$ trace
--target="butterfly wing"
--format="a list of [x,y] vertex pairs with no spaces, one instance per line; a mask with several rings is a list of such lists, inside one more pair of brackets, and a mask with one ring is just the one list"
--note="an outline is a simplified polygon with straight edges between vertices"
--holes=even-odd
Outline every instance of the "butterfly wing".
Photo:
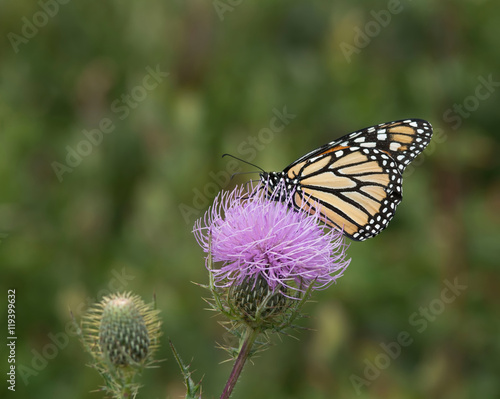
[[418,119],[408,119],[397,121],[384,123],[354,132],[339,139],[340,145],[353,146],[358,146],[364,148],[375,148],[386,153],[394,159],[402,174],[407,165],[421,153],[430,142],[432,135],[432,127],[430,123],[424,120]]
[[381,124],[363,129],[349,134],[305,155],[289,166],[280,175],[287,187],[296,187],[293,200],[295,208],[314,213],[319,211],[325,222],[332,227],[343,229],[344,233],[352,239],[361,241],[375,236],[385,228],[394,215],[395,209],[402,199],[402,174],[405,168],[429,144],[432,134],[432,127],[428,122],[417,119],[410,119]]
[[402,174],[405,167],[424,150],[431,140],[432,134],[432,127],[430,123],[424,120],[418,119],[407,119],[396,121],[383,123],[356,131],[346,135],[314,150],[305,155],[287,167],[285,171],[302,162],[320,155],[335,151],[344,147],[376,148],[391,156],[397,163]]

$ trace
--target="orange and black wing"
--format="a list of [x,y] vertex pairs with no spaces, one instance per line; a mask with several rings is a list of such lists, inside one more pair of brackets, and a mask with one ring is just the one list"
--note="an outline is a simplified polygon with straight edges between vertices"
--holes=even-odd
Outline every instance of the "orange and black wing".
[[411,119],[380,124],[354,132],[317,149],[307,154],[286,168],[280,175],[286,186],[295,189],[294,206],[298,209],[312,213],[320,212],[323,219],[329,226],[342,229],[349,238],[361,241],[375,236],[385,228],[394,215],[395,209],[402,199],[402,174],[405,168],[429,144],[432,134],[432,127],[428,122],[417,119]]
[[355,240],[364,240],[372,237],[385,228],[394,215],[395,209],[402,199],[401,176],[395,162],[386,154],[376,149],[362,149],[358,147],[349,147],[329,153],[311,163],[297,164],[288,171],[288,176],[293,176],[296,183],[296,189],[293,200],[296,208],[312,213],[319,211],[324,221],[329,225],[343,230],[344,234]]

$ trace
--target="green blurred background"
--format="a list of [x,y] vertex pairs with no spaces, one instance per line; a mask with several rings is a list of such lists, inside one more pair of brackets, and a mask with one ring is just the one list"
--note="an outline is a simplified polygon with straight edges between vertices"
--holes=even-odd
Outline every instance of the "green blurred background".
[[[243,175],[225,186],[231,161],[220,156],[227,152],[256,163],[266,170],[279,170],[306,152],[348,132],[377,123],[410,117],[428,119],[436,129],[433,142],[406,172],[405,197],[388,229],[376,238],[349,246],[350,266],[337,285],[316,294],[301,324],[314,330],[298,332],[299,341],[286,337],[246,366],[233,398],[500,398],[499,238],[500,185],[498,173],[500,30],[498,2],[490,1],[268,1],[215,0],[203,1],[31,1],[2,2],[0,17],[0,201],[1,325],[6,327],[7,289],[16,289],[17,379],[15,398],[101,398],[102,393],[89,393],[102,383],[96,372],[85,365],[90,359],[74,336],[67,333],[70,307],[79,317],[84,306],[115,289],[133,291],[149,302],[155,292],[164,323],[161,367],[145,372],[140,398],[179,398],[184,392],[181,377],[166,343],[169,336],[187,362],[191,360],[197,378],[203,378],[204,398],[219,397],[232,366],[215,342],[224,342],[224,332],[201,299],[207,293],[191,282],[207,282],[202,254],[190,230],[219,189],[251,178]],[[385,365],[382,345],[392,343],[406,330],[412,342]],[[295,116],[281,131],[268,132],[273,116],[285,110]],[[467,287],[445,303],[440,294],[455,280]],[[87,147],[85,133],[100,126],[110,131]],[[0,347],[1,373],[8,371],[6,345]],[[376,361],[383,369],[376,375],[365,369]],[[359,390],[352,384],[356,377],[365,379]],[[239,163],[242,172],[253,168]],[[8,392],[4,381],[1,396]]]

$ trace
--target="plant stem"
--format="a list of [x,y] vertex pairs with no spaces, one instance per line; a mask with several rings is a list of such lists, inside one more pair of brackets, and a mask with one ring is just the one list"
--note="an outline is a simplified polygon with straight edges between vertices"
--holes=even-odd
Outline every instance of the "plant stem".
[[248,326],[243,339],[243,341],[240,347],[239,353],[225,387],[221,395],[220,399],[228,399],[232,392],[240,375],[246,361],[249,357],[250,352],[253,345],[259,333],[259,331]]

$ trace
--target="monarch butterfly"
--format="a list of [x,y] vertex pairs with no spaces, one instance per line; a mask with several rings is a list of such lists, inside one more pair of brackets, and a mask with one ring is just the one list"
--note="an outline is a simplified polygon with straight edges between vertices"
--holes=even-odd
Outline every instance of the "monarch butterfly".
[[356,131],[324,145],[303,156],[288,166],[281,172],[266,172],[260,173],[261,182],[267,183],[270,194],[279,184],[283,185],[288,193],[292,193],[292,204],[296,209],[314,214],[317,206],[323,221],[330,227],[343,230],[344,234],[353,240],[362,241],[375,236],[385,229],[394,215],[396,207],[402,201],[402,174],[408,164],[424,150],[431,140],[432,127],[429,122],[419,119],[407,119],[398,121],[383,123]]

